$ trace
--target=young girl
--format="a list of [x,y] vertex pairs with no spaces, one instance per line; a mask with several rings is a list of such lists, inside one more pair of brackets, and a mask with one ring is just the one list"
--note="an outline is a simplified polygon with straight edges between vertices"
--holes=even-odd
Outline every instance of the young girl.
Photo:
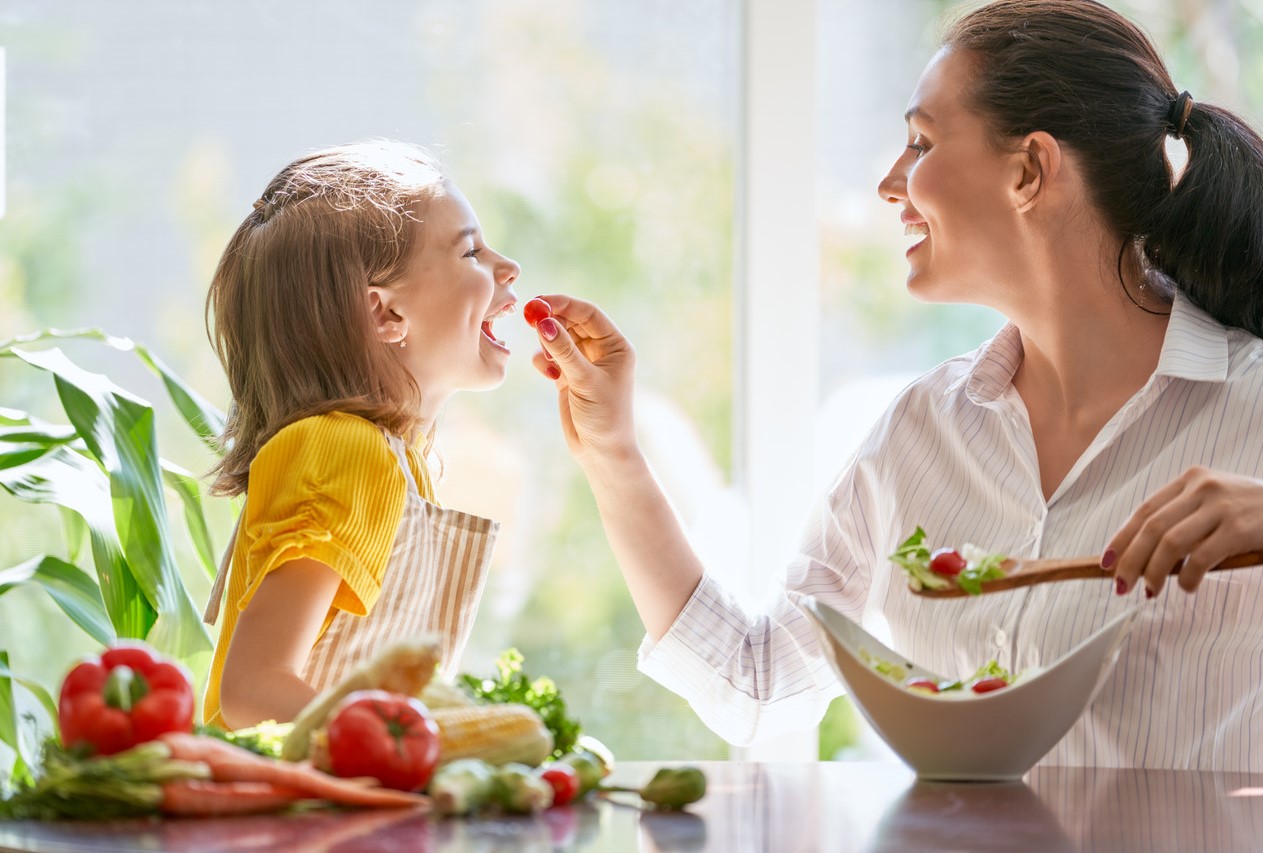
[[313,697],[390,639],[432,632],[442,637],[442,666],[452,668],[469,633],[499,524],[437,507],[424,456],[438,413],[454,391],[491,389],[503,381],[510,350],[494,335],[492,323],[513,310],[519,265],[486,246],[475,212],[429,154],[411,145],[369,141],[320,151],[291,163],[272,180],[228,244],[210,287],[207,309],[217,353],[226,370],[233,400],[212,492],[247,498],[206,611],[213,624],[227,586],[225,617],[210,671],[202,718],[209,724],[237,728],[268,719],[291,720]]

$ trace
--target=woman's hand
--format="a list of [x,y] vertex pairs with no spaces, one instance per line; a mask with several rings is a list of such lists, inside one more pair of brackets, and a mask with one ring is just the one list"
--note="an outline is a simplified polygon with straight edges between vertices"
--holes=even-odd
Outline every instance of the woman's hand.
[[702,578],[703,568],[637,443],[633,415],[635,350],[609,319],[592,304],[558,295],[547,295],[553,316],[538,321],[536,328],[545,352],[534,355],[534,367],[557,384],[562,425],[570,450],[582,466],[594,495],[606,534],[647,632],[656,642],[669,630]]
[[633,410],[635,352],[631,344],[618,330],[610,319],[593,304],[561,295],[542,296],[552,308],[552,317],[540,320],[536,327],[544,351],[532,357],[536,369],[557,384],[562,427],[571,453],[581,462],[633,453],[637,450]]
[[1132,589],[1142,577],[1148,598],[1159,593],[1173,568],[1179,567],[1177,578],[1180,587],[1192,593],[1210,568],[1233,554],[1263,549],[1263,480],[1193,466],[1147,499],[1115,535],[1103,553],[1102,567],[1116,566],[1116,590],[1121,595]]

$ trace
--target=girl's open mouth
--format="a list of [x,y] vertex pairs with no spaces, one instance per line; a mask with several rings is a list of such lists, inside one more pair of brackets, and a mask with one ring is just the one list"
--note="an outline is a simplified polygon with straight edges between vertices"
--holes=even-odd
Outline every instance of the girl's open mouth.
[[495,347],[507,353],[511,351],[505,342],[496,336],[493,327],[494,322],[500,318],[512,312],[512,303],[504,306],[483,320],[480,327],[482,335]]

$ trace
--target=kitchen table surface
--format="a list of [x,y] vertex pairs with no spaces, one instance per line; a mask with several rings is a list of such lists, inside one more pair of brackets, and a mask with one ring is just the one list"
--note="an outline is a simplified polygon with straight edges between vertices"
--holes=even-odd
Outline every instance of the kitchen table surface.
[[[902,765],[840,762],[796,763],[702,762],[709,784],[706,797],[683,813],[641,811],[632,796],[545,811],[541,816],[443,820],[399,812],[316,813],[240,818],[85,823],[0,822],[0,849],[49,853],[99,853],[103,851],[338,851],[611,851],[774,851],[987,851],[1263,851],[1263,775],[1189,771],[1038,768],[1018,783],[921,783]],[[621,762],[610,783],[642,785],[662,763]]]

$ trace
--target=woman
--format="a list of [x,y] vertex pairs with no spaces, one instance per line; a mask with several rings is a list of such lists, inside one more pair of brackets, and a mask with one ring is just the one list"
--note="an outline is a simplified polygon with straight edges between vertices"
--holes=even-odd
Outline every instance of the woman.
[[[1263,141],[1232,115],[1178,92],[1145,35],[1118,14],[1090,0],[1002,0],[966,15],[951,27],[910,99],[907,147],[878,188],[919,242],[908,251],[908,289],[921,300],[986,304],[1011,322],[976,352],[948,361],[914,383],[896,400],[827,494],[786,574],[784,591],[760,613],[748,614],[705,571],[687,544],[635,441],[631,411],[633,350],[592,305],[549,295],[559,322],[542,323],[537,367],[556,380],[569,445],[592,485],[607,532],[649,636],[641,650],[641,669],[688,699],[711,728],[736,743],[814,724],[840,688],[794,598],[815,594],[856,620],[887,622],[896,648],[934,671],[968,672],[992,657],[1014,671],[1052,661],[1145,594],[1149,597],[1109,683],[1046,763],[1263,771],[1263,571],[1204,574],[1205,566],[1263,540],[1233,523],[1233,501],[1251,500],[1263,516],[1263,340]],[[1117,567],[1117,589],[1094,583],[1053,584],[1005,595],[939,602],[912,596],[886,557],[920,524],[939,546],[970,542],[1015,556],[1066,556],[1103,551],[1102,564]],[[1172,135],[1190,148],[1188,166],[1177,182],[1164,149]],[[1180,584],[1198,594],[1163,593],[1167,571],[1187,554]]]

